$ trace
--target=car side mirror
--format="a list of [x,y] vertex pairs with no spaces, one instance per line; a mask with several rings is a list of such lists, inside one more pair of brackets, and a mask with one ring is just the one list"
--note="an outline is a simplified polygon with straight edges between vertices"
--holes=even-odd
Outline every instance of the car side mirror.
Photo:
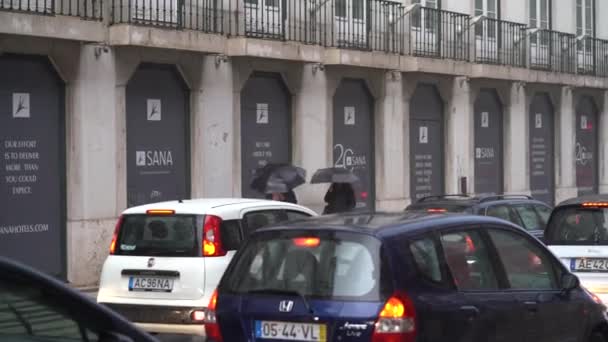
[[561,287],[564,292],[569,292],[577,288],[580,284],[579,280],[577,276],[571,273],[567,273],[561,276]]

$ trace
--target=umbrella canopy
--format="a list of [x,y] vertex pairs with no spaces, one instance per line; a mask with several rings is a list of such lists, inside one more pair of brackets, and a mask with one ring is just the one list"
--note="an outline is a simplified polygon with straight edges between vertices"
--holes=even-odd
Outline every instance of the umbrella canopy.
[[342,168],[337,168],[333,167],[331,168],[326,168],[317,170],[313,176],[311,180],[311,184],[324,183],[355,183],[359,182],[359,178],[352,171]]
[[306,182],[306,171],[302,168],[287,164],[268,164],[255,170],[254,177],[251,183],[251,188],[261,193],[270,193],[277,192],[284,193],[289,191]]

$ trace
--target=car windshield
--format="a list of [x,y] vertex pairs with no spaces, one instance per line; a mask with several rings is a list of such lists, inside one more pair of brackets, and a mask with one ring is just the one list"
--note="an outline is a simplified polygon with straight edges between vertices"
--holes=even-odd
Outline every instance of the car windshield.
[[549,232],[548,240],[552,243],[583,244],[608,244],[608,208],[593,208],[571,207],[566,207],[555,212],[549,224],[548,232]]
[[303,296],[324,299],[381,301],[389,292],[390,282],[384,275],[387,271],[381,260],[381,244],[379,240],[366,235],[341,232],[291,232],[266,232],[256,236],[249,241],[220,285],[221,289],[233,293],[242,294],[260,292],[292,292]]
[[196,221],[196,216],[189,215],[156,216],[142,215],[126,215],[123,219],[116,245],[116,255],[151,256],[170,256],[181,257],[198,256]]

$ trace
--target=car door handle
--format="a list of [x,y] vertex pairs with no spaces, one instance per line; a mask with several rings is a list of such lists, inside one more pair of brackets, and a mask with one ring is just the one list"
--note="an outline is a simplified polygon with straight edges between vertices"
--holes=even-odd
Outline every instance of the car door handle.
[[467,316],[471,318],[476,317],[478,316],[480,312],[478,308],[475,306],[471,306],[465,305],[467,306],[462,306],[460,307],[460,311],[467,315]]
[[539,312],[538,311],[538,303],[536,302],[531,301],[527,301],[525,302],[524,303],[524,307],[525,305],[527,311],[533,313]]

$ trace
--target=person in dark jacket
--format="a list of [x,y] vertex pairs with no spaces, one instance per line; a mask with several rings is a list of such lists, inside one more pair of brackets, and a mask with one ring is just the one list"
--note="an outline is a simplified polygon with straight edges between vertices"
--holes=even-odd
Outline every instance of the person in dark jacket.
[[293,190],[289,190],[289,192],[284,193],[280,193],[276,192],[274,193],[266,194],[265,198],[269,200],[281,201],[290,203],[297,204],[297,199],[295,194]]
[[351,184],[345,183],[332,183],[325,196],[324,200],[327,204],[324,209],[323,214],[330,214],[337,213],[346,212],[350,211],[356,207],[356,201],[354,191]]

